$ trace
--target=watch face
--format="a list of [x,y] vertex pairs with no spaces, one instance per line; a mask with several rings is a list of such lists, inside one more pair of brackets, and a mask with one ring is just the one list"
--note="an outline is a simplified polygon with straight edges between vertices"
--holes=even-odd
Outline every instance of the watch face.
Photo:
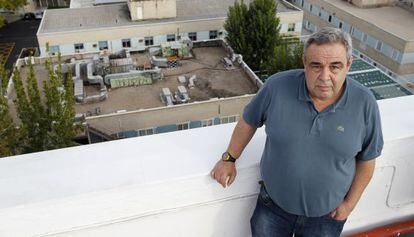
[[222,154],[222,160],[226,161],[229,160],[230,157],[229,156],[228,152],[226,152]]

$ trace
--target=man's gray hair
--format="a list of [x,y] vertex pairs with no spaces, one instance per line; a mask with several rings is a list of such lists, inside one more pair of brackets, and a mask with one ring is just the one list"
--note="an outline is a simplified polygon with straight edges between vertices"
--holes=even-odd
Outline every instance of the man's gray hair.
[[324,27],[319,30],[311,35],[310,36],[305,43],[304,48],[304,55],[306,58],[306,53],[309,46],[313,44],[319,45],[326,44],[340,43],[344,45],[346,50],[347,55],[347,59],[350,60],[352,57],[352,41],[351,37],[348,33],[336,28],[328,27]]

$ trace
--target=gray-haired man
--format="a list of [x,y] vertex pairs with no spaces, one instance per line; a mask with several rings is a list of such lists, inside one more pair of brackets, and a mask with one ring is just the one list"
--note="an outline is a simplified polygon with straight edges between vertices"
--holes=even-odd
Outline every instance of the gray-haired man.
[[236,176],[235,160],[240,156],[243,150],[254,134],[257,128],[265,124],[267,137],[261,161],[261,172],[263,183],[255,211],[251,220],[252,236],[266,236],[339,236],[346,220],[356,205],[373,174],[376,159],[381,153],[383,142],[378,106],[374,97],[370,91],[353,80],[346,77],[352,62],[352,43],[349,35],[336,28],[324,28],[310,36],[305,45],[304,60],[304,70],[295,70],[279,73],[270,77],[245,109],[242,117],[236,126],[227,150],[211,172],[212,177],[224,186],[232,183]]

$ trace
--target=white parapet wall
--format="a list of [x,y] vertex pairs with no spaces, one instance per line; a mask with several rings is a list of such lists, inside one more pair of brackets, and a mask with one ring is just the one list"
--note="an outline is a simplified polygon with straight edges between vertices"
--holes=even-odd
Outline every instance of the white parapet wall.
[[[259,162],[265,139],[264,129],[259,129],[237,163],[238,175],[234,185],[224,189],[209,177],[209,173],[215,163],[226,148],[235,124],[226,124],[215,126],[181,131],[50,151],[0,159],[0,237],[43,236],[124,236],[214,236],[239,237],[250,236],[249,220],[255,204],[260,181]],[[373,179],[345,226],[345,235],[389,223],[414,217],[414,149],[414,96],[407,96],[379,101],[385,141],[384,153],[378,159]]]

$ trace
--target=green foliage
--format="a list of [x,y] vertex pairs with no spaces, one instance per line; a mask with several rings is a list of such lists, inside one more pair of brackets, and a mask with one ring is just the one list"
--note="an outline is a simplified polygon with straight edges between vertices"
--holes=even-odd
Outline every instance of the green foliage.
[[303,68],[303,62],[302,58],[303,54],[303,43],[297,39],[282,39],[281,43],[275,47],[274,52],[275,57],[274,57],[266,63],[266,69],[273,74],[274,73],[291,69],[296,68]]
[[10,156],[15,154],[18,152],[19,142],[19,130],[15,126],[11,117],[9,111],[7,100],[5,97],[1,96],[0,99],[0,138],[1,136],[0,143],[0,157]]
[[5,97],[6,93],[6,89],[8,74],[4,68],[2,63],[0,61],[0,76],[2,80],[0,94],[0,138],[1,136],[0,143],[0,157],[9,156],[17,153],[19,142],[19,131],[15,126],[9,112],[9,108],[7,98]]
[[75,102],[73,95],[73,89],[72,76],[70,70],[66,78],[63,78],[62,67],[59,58],[59,62],[56,73],[53,70],[51,62],[47,59],[46,64],[46,68],[48,72],[48,80],[44,84],[44,88],[47,106],[47,118],[50,123],[50,127],[48,135],[48,141],[47,148],[52,149],[61,148],[76,145],[71,139],[76,136],[79,128],[74,125],[74,120],[75,112],[74,108]]
[[236,0],[234,5],[229,7],[228,16],[224,26],[227,32],[226,40],[236,53],[242,54],[245,62],[255,71],[272,73],[293,68],[302,67],[302,57],[299,40],[294,38],[287,40],[280,36],[280,21],[276,14],[277,5],[275,0],[253,0],[248,7],[242,0]]
[[0,8],[2,8],[10,10],[15,10],[27,4],[26,0],[0,0]]
[[4,65],[5,63],[2,57],[0,57],[0,96],[2,96],[6,94],[5,92],[6,92],[7,87],[9,79],[9,71],[4,68]]
[[236,53],[244,55],[246,61],[251,61],[250,59],[252,55],[252,49],[251,45],[247,42],[248,39],[246,34],[246,30],[248,26],[246,19],[248,18],[248,9],[246,4],[241,0],[241,2],[236,0],[233,6],[229,7],[228,17],[224,24],[224,27],[228,33],[226,39]]
[[44,99],[42,99],[35,73],[33,65],[30,65],[26,89],[26,91],[21,79],[20,72],[16,69],[14,73],[13,80],[17,98],[15,101],[18,115],[21,121],[20,141],[21,151],[25,153],[61,148],[76,145],[72,140],[76,135],[79,130],[73,123],[75,114],[74,107],[75,101],[73,95],[73,87],[70,72],[68,78],[64,79],[60,62],[55,73],[51,61],[48,59],[45,64],[48,75],[48,79],[43,83],[44,93]]

